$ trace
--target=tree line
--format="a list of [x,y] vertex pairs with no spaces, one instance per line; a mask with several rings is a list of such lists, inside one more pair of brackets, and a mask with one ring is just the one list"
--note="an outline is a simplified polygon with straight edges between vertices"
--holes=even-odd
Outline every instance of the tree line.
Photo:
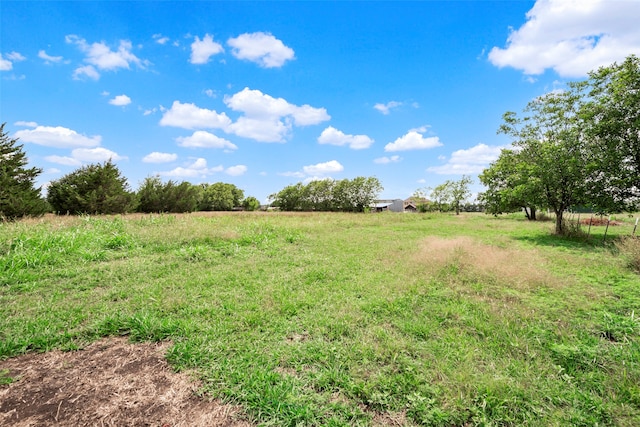
[[569,83],[566,90],[552,92],[528,102],[521,115],[511,112],[505,113],[499,132],[511,137],[513,148],[503,150],[497,160],[478,177],[488,189],[479,197],[488,213],[498,214],[524,209],[529,219],[535,219],[538,209],[551,209],[556,215],[555,233],[564,233],[563,213],[572,208],[585,208],[595,212],[608,213],[637,210],[640,206],[640,59],[632,54],[620,64],[616,63],[589,73],[587,80]]

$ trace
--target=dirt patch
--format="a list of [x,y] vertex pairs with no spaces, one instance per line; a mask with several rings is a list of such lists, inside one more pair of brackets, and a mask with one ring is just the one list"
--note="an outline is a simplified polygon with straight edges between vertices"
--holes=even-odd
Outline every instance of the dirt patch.
[[200,385],[187,375],[173,372],[163,357],[169,343],[153,343],[131,344],[124,338],[107,338],[78,351],[68,352],[54,351],[42,354],[30,354],[6,360],[0,362],[0,371],[9,370],[9,375],[15,381],[8,385],[0,386],[0,426],[26,427],[43,425],[62,426],[155,426],[161,427],[188,426],[252,426],[240,418],[240,408],[201,398],[196,393]]
[[622,225],[622,223],[617,221],[609,221],[608,218],[601,218],[597,217],[599,218],[589,218],[581,219],[580,222],[581,225],[602,226],[618,226]]

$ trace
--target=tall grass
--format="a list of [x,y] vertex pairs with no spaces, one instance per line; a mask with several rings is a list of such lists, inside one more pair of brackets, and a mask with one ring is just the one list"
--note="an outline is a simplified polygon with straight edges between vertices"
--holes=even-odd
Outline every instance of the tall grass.
[[[243,405],[248,417],[266,425],[374,425],[400,423],[411,425],[636,425],[640,424],[640,279],[610,247],[549,235],[548,224],[478,215],[392,215],[245,213],[84,218],[7,224],[1,227],[0,358],[54,348],[75,349],[104,335],[127,334],[134,340],[173,340],[166,356],[176,369],[194,371],[203,381],[205,393]],[[629,234],[628,228],[618,227],[610,233]]]

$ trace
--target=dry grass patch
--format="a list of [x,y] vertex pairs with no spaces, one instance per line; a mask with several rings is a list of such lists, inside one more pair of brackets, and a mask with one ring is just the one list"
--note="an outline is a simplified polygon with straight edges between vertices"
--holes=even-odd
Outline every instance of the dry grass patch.
[[548,271],[544,257],[536,249],[526,249],[494,246],[482,243],[469,237],[458,237],[451,239],[436,237],[430,237],[425,239],[420,243],[415,255],[415,261],[428,269],[429,273],[436,275],[445,271],[451,271],[486,285],[496,283],[509,288],[521,291],[527,291],[541,286],[550,287],[558,287],[558,282]]

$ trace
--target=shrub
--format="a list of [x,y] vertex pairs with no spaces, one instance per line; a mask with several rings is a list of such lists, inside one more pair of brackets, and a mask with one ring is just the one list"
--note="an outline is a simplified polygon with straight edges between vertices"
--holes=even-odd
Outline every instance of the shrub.
[[615,241],[615,245],[619,252],[622,257],[626,260],[627,266],[636,272],[640,273],[640,238],[636,236],[625,236],[627,237],[622,237]]

